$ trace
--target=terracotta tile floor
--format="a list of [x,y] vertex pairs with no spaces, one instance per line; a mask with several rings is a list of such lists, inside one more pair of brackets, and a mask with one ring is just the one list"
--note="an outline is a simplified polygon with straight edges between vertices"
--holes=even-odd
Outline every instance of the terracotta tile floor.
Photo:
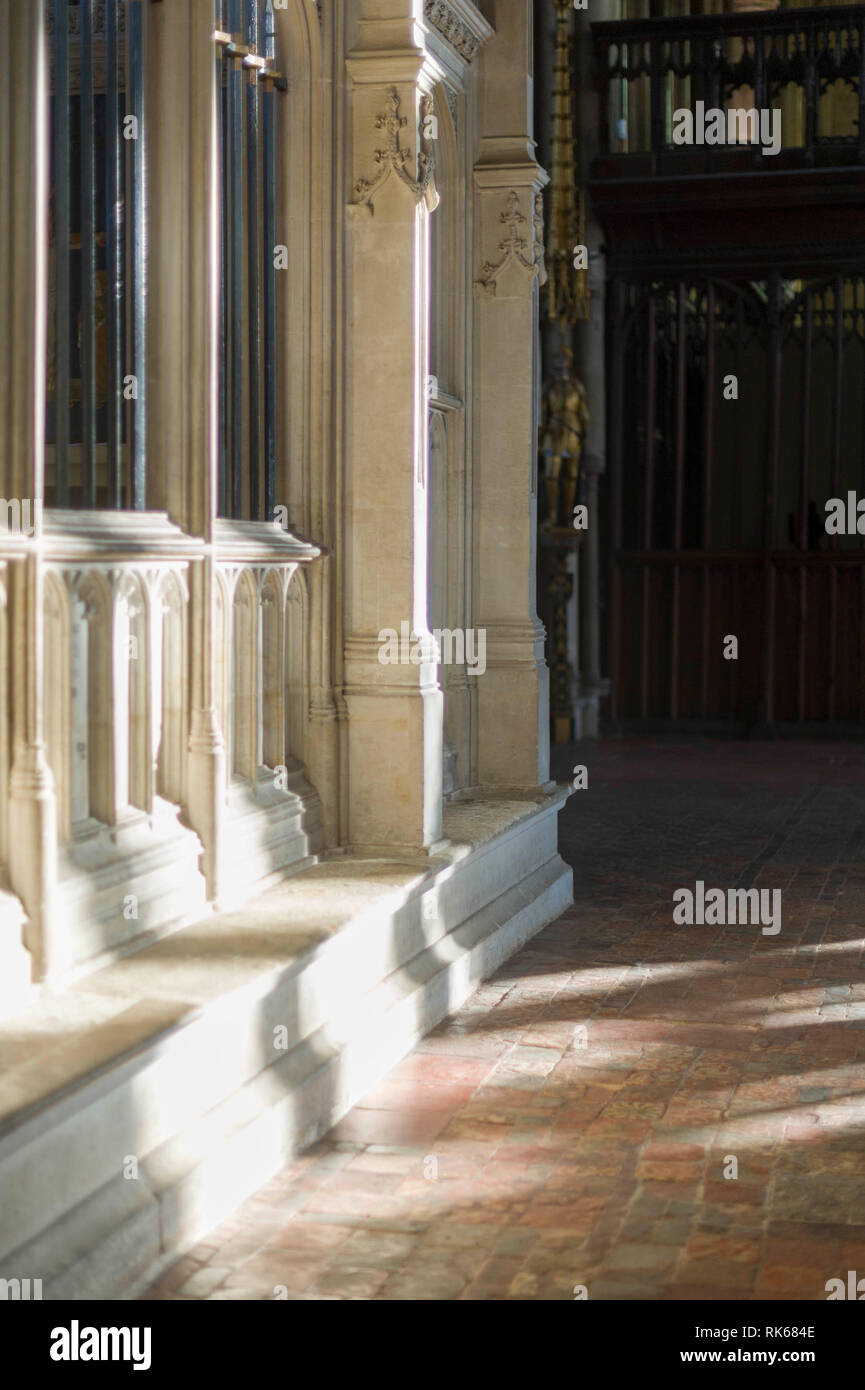
[[[559,775],[579,760],[589,767],[589,789],[573,796],[561,818],[562,852],[575,867],[576,906],[532,941],[352,1111],[324,1142],[302,1156],[162,1277],[147,1297],[193,1299],[343,1299],[572,1299],[579,1284],[595,1299],[826,1299],[825,1281],[865,1267],[865,755],[863,746],[615,741],[575,751]],[[763,937],[758,927],[673,926],[672,892],[701,878],[709,886],[782,888],[781,934]]]

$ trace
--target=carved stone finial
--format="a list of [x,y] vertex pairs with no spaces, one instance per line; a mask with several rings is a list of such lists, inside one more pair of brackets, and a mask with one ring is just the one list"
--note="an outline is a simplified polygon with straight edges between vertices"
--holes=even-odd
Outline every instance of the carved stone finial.
[[[500,213],[499,221],[507,230],[499,245],[500,257],[496,262],[486,261],[482,264],[480,276],[475,283],[476,292],[485,297],[495,297],[498,276],[507,263],[513,259],[527,274],[529,278],[542,277],[541,284],[546,278],[543,249],[543,219],[541,194],[536,194],[533,203],[533,219],[532,246],[530,255],[528,241],[521,230],[527,220],[520,210],[520,195],[513,189],[507,193],[506,208]],[[540,223],[538,219],[538,206],[540,200]]]
[[[425,147],[419,150],[417,161],[417,178],[413,178],[408,168],[412,149],[401,147],[400,133],[408,124],[408,118],[400,115],[401,102],[397,90],[393,87],[386,101],[386,110],[375,119],[375,128],[386,133],[387,140],[386,147],[375,150],[374,159],[379,171],[376,177],[370,180],[363,178],[357,180],[354,186],[355,201],[350,206],[358,211],[363,209],[372,214],[372,198],[393,172],[410,191],[418,202],[425,198],[432,209],[437,205],[438,197],[433,184],[435,164],[432,142],[420,137]],[[433,98],[426,93],[421,101],[424,118],[431,113]]]

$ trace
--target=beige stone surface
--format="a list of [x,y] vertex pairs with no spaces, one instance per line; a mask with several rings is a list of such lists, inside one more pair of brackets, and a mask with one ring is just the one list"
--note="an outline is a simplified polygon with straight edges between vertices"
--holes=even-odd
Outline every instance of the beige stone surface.
[[[547,783],[547,676],[534,595],[534,396],[538,283],[543,273],[537,194],[546,179],[532,152],[530,0],[510,0],[491,21],[469,0],[428,8],[419,0],[354,0],[320,7],[296,0],[275,11],[277,59],[289,82],[276,101],[276,235],[289,260],[277,277],[276,500],[289,522],[218,517],[221,229],[218,66],[214,61],[212,0],[141,7],[147,34],[147,494],[143,511],[45,508],[53,465],[45,444],[50,258],[50,78],[46,4],[0,0],[0,250],[9,285],[0,299],[0,479],[4,498],[32,503],[33,530],[0,535],[0,1183],[10,1195],[0,1226],[0,1252],[28,1250],[59,1292],[99,1289],[127,1258],[130,1279],[159,1257],[158,1221],[176,1247],[294,1149],[328,1128],[356,1094],[568,899],[569,879],[554,851],[558,796]],[[466,662],[382,665],[378,632],[402,625],[485,633],[488,669],[474,675]],[[136,1199],[118,1175],[128,1154],[148,1160]]]

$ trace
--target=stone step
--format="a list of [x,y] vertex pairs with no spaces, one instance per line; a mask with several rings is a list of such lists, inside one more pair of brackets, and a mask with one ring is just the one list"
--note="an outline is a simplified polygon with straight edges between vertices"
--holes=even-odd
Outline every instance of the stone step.
[[320,855],[326,846],[319,798],[300,773],[288,776],[285,788],[275,788],[272,779],[258,781],[253,792],[248,785],[234,785],[229,792],[229,808],[225,832],[227,853],[221,874],[220,900],[222,906],[229,906],[277,882],[287,871]]
[[[0,1067],[8,1063],[0,1097],[0,1275],[42,1278],[45,1298],[117,1297],[137,1289],[260,1186],[293,1154],[326,1131],[429,1030],[572,898],[572,875],[554,851],[558,796],[503,826],[492,818],[479,844],[457,846],[426,868],[380,861],[332,860],[308,869],[234,913],[217,914],[83,980],[46,1015],[47,1003],[0,1028]],[[519,872],[528,853],[536,865],[528,874]],[[86,1214],[104,1210],[114,1215],[91,1222]],[[124,1274],[122,1251],[135,1244]]]
[[64,928],[58,946],[57,969],[94,968],[129,946],[203,917],[209,910],[204,879],[200,871],[201,844],[194,832],[175,821],[152,828],[143,823],[120,833],[115,844],[106,829],[87,842],[62,849],[57,891]]

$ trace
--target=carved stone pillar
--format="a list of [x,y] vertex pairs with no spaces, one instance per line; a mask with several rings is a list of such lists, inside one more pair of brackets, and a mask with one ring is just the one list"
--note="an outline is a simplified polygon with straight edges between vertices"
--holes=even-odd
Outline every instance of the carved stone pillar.
[[[189,326],[185,360],[179,375],[198,386],[187,400],[183,479],[178,484],[163,479],[160,500],[188,531],[213,545],[216,513],[218,438],[218,365],[220,348],[220,303],[219,98],[212,35],[215,18],[213,0],[190,0],[188,20],[173,7],[158,7],[152,18],[153,51],[165,56],[164,85],[187,72],[189,88],[200,97],[185,106],[188,136],[176,142],[186,153],[186,166],[178,171],[175,158],[176,193],[185,199],[189,244],[200,247],[200,255],[185,257],[186,283],[182,286],[184,321]],[[220,727],[216,705],[216,582],[212,551],[190,573],[190,620],[191,690],[187,795],[189,819],[204,847],[202,866],[210,898],[219,899],[225,805],[225,730]],[[155,414],[163,398],[168,416],[172,388],[172,373],[171,318],[163,330],[155,329],[151,352],[155,357],[158,343],[166,358],[151,388],[151,407]],[[166,194],[157,209],[159,234],[168,245],[174,230],[167,184]]]
[[202,564],[192,567],[190,589],[193,620],[192,661],[192,690],[188,774],[188,804],[190,821],[201,841],[204,851],[202,869],[207,883],[208,897],[218,901],[220,893],[221,844],[225,813],[226,748],[216,709],[214,660],[215,656],[215,579],[213,558],[209,555]]
[[[372,0],[363,7],[358,42],[346,61],[351,81],[351,136],[354,158],[347,227],[348,404],[346,426],[346,534],[350,539],[345,560],[345,693],[348,717],[349,842],[365,851],[426,852],[441,839],[442,757],[442,698],[428,626],[428,439],[425,392],[428,367],[429,217],[435,203],[433,146],[424,137],[427,98],[436,70],[424,52],[425,37],[415,0]],[[421,662],[381,663],[383,629],[399,633],[404,622],[424,644],[410,643]]]
[[[0,377],[5,381],[4,420],[6,455],[3,479],[5,496],[35,503],[41,501],[44,465],[45,358],[47,319],[48,206],[48,82],[44,0],[21,5],[15,0],[0,0],[0,44],[14,66],[14,79],[3,83],[0,125],[4,171],[1,181],[13,192],[2,218],[2,258],[6,288],[0,320]],[[29,918],[26,940],[38,979],[49,978],[53,967],[52,908],[56,871],[56,811],[53,782],[44,745],[42,703],[43,626],[41,573],[35,549],[9,567],[12,659],[12,764],[9,782],[9,869],[12,886],[23,902]],[[35,505],[34,547],[41,531],[40,507]]]
[[478,725],[476,781],[481,785],[532,788],[547,785],[549,764],[549,674],[544,658],[544,629],[537,616],[536,571],[538,372],[538,283],[544,279],[541,191],[548,179],[534,157],[531,83],[514,81],[514,72],[531,71],[532,4],[527,0],[496,7],[496,35],[483,49],[481,91],[482,135],[480,157],[475,167],[476,243],[479,268],[475,284],[474,459],[474,624],[486,631],[486,672],[477,679]]

